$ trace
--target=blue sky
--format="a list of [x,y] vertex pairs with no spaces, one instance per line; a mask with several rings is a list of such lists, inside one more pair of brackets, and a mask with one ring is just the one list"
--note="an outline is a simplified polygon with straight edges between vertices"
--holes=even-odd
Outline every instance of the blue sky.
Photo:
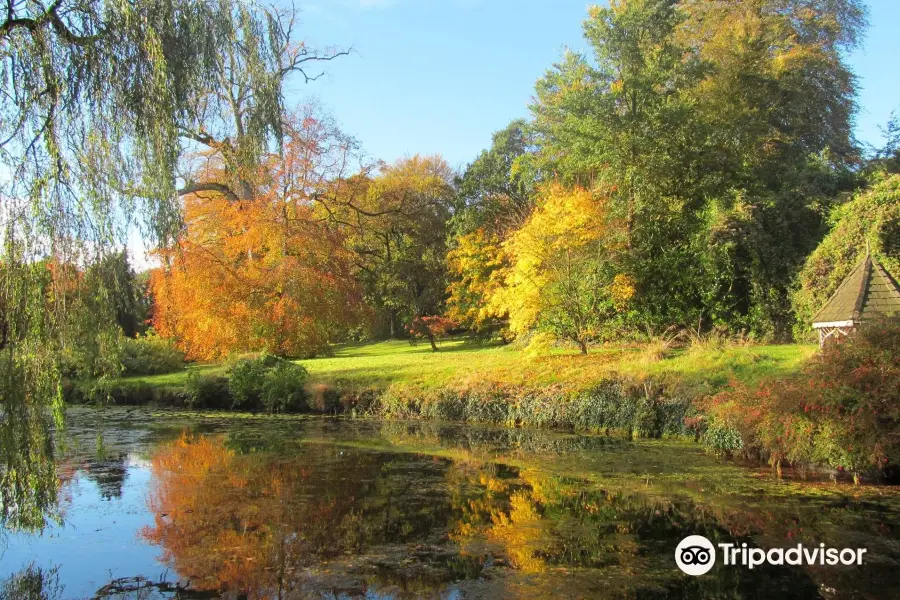
[[[565,46],[584,49],[580,28],[589,4],[581,0],[305,0],[296,0],[301,12],[300,36],[315,45],[353,46],[354,54],[328,64],[326,76],[312,84],[290,86],[288,104],[314,97],[337,119],[345,131],[357,137],[370,157],[391,161],[412,153],[440,153],[455,167],[462,167],[490,144],[490,134],[517,117],[527,116],[535,80],[560,57]],[[885,125],[893,109],[900,111],[900,0],[870,0],[870,26],[863,44],[849,59],[860,80],[858,136],[862,141],[877,144],[881,141],[879,126]]]

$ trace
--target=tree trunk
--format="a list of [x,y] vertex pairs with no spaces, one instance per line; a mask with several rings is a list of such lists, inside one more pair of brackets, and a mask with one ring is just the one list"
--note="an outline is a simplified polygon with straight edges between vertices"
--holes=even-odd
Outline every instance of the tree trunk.
[[436,346],[435,337],[433,334],[430,334],[427,336],[431,346],[433,352],[438,352],[438,347]]
[[579,348],[580,346],[580,351],[582,355],[587,355],[588,351],[587,344],[585,340],[578,340]]

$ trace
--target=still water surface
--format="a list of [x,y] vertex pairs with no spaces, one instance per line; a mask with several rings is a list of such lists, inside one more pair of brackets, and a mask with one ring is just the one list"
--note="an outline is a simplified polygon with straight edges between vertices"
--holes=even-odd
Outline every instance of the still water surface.
[[[673,441],[635,442],[606,437],[441,424],[260,417],[84,408],[70,410],[68,430],[59,437],[60,523],[37,533],[6,531],[0,540],[0,579],[29,573],[49,598],[655,598],[748,597],[900,598],[900,492],[895,488],[774,480],[769,473],[708,457],[695,445]],[[692,579],[675,567],[674,548],[690,534],[766,548],[819,545],[868,548],[863,567],[759,567],[753,570],[717,565],[709,574]]]

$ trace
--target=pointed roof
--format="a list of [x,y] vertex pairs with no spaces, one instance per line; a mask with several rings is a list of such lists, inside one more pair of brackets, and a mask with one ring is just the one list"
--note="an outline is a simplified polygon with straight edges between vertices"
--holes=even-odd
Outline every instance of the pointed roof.
[[856,323],[879,314],[900,313],[900,286],[887,271],[867,254],[865,258],[840,285],[834,294],[813,319],[813,326],[828,323]]

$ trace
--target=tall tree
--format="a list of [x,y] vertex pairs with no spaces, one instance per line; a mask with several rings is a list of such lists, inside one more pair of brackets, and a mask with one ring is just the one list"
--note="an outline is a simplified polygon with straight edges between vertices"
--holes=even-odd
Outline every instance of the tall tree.
[[452,170],[441,157],[417,155],[383,167],[376,177],[347,187],[359,197],[354,203],[339,195],[336,206],[329,202],[331,212],[342,215],[350,246],[357,255],[358,276],[365,288],[368,301],[378,315],[377,334],[397,337],[418,318],[440,314],[443,310],[447,282],[445,261],[448,226],[452,213],[455,196]]
[[641,212],[670,195],[666,185],[673,176],[666,173],[681,171],[677,163],[690,139],[690,107],[677,92],[697,80],[701,73],[700,65],[691,52],[677,43],[674,33],[682,18],[674,0],[624,0],[612,2],[609,8],[592,7],[583,31],[594,52],[594,61],[571,51],[536,84],[536,101],[533,106],[539,154],[545,172],[556,174],[562,181],[603,188],[613,202],[611,208],[624,218],[627,245],[632,246],[636,219]]
[[622,241],[629,250],[620,269],[636,281],[636,317],[651,327],[702,322],[749,329],[766,336],[786,336],[791,322],[789,292],[793,276],[822,233],[821,208],[852,183],[849,171],[857,156],[851,130],[854,101],[853,77],[844,63],[844,53],[856,40],[865,15],[857,1],[755,0],[737,3],[725,1],[623,0],[592,10],[584,30],[594,52],[594,60],[572,53],[538,82],[534,111],[538,162],[543,172],[590,187],[598,195],[611,198],[611,212],[623,220]]
[[[708,184],[699,159],[704,149],[702,124],[695,118],[695,109],[682,92],[702,80],[705,67],[694,52],[674,36],[684,17],[673,0],[627,0],[612,2],[608,8],[593,7],[584,25],[584,34],[593,51],[593,59],[571,52],[537,83],[533,113],[538,150],[536,160],[542,172],[568,185],[581,185],[609,201],[608,212],[622,226],[608,230],[606,244],[629,249],[618,255],[618,272],[637,282],[640,319],[660,322],[690,320],[689,310],[697,304],[696,291],[683,279],[692,260],[685,243]],[[664,287],[669,291],[663,302],[657,290]]]
[[[348,327],[358,324],[365,312],[351,268],[351,255],[346,249],[340,232],[316,211],[315,194],[342,178],[353,144],[327,119],[309,107],[286,122],[282,156],[270,155],[263,180],[268,187],[256,184],[252,198],[233,200],[226,194],[212,191],[185,196],[185,229],[175,246],[159,251],[164,265],[152,273],[151,282],[155,303],[153,323],[160,335],[173,338],[190,359],[210,360],[235,352],[262,351],[295,357],[311,356],[327,350]],[[222,171],[210,168],[209,179],[215,181]]]

